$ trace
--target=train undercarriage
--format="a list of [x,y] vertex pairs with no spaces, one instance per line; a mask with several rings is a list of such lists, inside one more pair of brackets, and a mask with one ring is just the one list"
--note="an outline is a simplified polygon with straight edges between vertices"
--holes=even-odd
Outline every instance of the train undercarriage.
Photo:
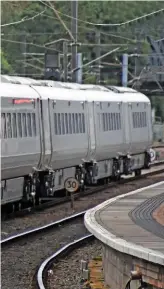
[[79,190],[84,191],[86,186],[91,186],[109,182],[114,181],[118,181],[122,176],[126,176],[134,174],[137,176],[141,175],[141,170],[150,168],[151,162],[150,152],[145,152],[144,154],[120,156],[118,156],[112,159],[97,162],[94,160],[87,162],[83,160],[80,165],[72,168],[68,168],[55,171],[51,169],[47,169],[46,171],[39,171],[35,170],[29,175],[22,178],[11,180],[6,180],[1,182],[1,206],[7,205],[12,211],[19,210],[23,207],[30,206],[35,206],[39,204],[44,201],[52,200],[54,197],[63,196],[65,195],[64,187],[64,183],[67,177],[71,177],[76,178],[79,184]]

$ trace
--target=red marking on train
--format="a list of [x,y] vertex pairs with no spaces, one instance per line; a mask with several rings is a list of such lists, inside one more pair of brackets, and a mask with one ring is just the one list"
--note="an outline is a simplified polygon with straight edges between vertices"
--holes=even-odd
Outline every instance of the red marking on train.
[[30,103],[34,100],[28,99],[15,99],[13,100],[14,104],[21,104],[26,103]]

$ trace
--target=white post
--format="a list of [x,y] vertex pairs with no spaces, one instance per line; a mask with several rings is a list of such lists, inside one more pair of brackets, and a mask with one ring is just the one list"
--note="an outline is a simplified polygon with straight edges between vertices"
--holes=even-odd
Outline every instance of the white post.
[[122,63],[122,86],[127,87],[128,79],[128,54],[123,54]]

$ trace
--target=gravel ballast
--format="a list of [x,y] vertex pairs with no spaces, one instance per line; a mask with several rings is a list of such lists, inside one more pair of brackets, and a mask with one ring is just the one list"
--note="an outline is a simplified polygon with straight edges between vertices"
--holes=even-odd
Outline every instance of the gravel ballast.
[[95,240],[90,243],[78,249],[76,249],[70,254],[66,257],[60,260],[58,264],[53,264],[52,268],[49,271],[47,282],[47,289],[61,289],[59,288],[66,289],[75,289],[80,288],[81,274],[80,266],[81,260],[89,261],[95,258],[95,257],[99,257],[102,256],[102,248],[101,243],[97,240]]
[[50,256],[58,249],[66,244],[75,240],[87,234],[88,233],[86,229],[83,224],[83,218],[59,228],[37,235],[7,246],[2,248],[1,263],[1,280],[2,288],[7,289],[27,289],[32,288],[33,278],[35,272],[38,267],[46,258]]

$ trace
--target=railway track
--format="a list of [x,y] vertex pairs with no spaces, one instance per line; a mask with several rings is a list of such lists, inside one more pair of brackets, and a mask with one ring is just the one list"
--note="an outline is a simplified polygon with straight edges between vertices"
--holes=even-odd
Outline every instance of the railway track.
[[[79,239],[84,237],[88,234],[86,229],[83,223],[83,217],[86,210],[85,210],[60,220],[55,221],[43,226],[40,226],[31,230],[27,230],[19,234],[9,236],[1,241],[2,255],[1,259],[2,279],[2,288],[8,289],[15,288],[13,289],[22,288],[31,288],[31,284],[34,284],[34,276],[39,264],[43,263],[44,260],[48,257],[54,254],[55,251],[60,249],[64,246],[69,243],[73,243],[75,239]],[[147,180],[145,177],[140,183],[140,187],[144,185],[145,186],[149,183],[154,183],[159,181],[164,176],[157,178],[151,178]],[[132,189],[128,186],[118,193],[117,191],[111,192],[105,197],[109,199],[119,194],[127,192]],[[92,207],[96,205],[92,196]],[[108,192],[107,187],[103,190]],[[104,201],[102,199],[100,202]]]
[[90,234],[86,234],[85,236],[74,241],[69,243],[60,249],[55,252],[55,253],[45,260],[44,261],[40,266],[37,272],[36,276],[36,280],[37,288],[42,289],[46,289],[47,287],[48,271],[52,266],[55,262],[55,264],[59,262],[60,259],[66,256],[72,252],[76,249],[81,247],[81,246],[85,245],[95,239],[94,235]]
[[[3,215],[2,220],[3,221],[7,219],[11,219],[17,217],[19,217],[35,213],[58,205],[63,203],[70,202],[70,196],[67,196],[59,198],[54,198],[50,201],[46,202],[34,207],[29,207],[24,209],[20,211],[13,212],[9,214],[5,215]],[[151,171],[152,168],[157,167],[159,172],[164,172],[164,161],[157,161],[153,163],[150,170],[149,171],[145,173],[145,170],[143,170],[143,174],[140,176],[129,176],[126,178],[120,178],[122,179],[116,183],[120,184],[124,184],[130,182],[128,181],[133,181],[135,180],[144,178],[145,176],[152,175],[156,174],[156,170]],[[91,187],[86,189],[86,191],[74,193],[74,200],[77,200],[81,197],[93,194],[100,191],[105,188],[103,184],[101,187],[100,185],[96,187]],[[107,187],[111,187],[117,184],[114,182],[110,182],[112,183],[107,183],[105,186]]]
[[[56,250],[64,245],[68,242],[73,242],[74,239],[82,237],[86,235],[87,231],[83,223],[83,218],[85,211],[78,214],[73,215],[48,225],[14,236],[8,238],[1,241],[2,257],[1,269],[2,271],[2,288],[9,289],[15,288],[20,288],[29,289],[34,282],[34,273],[40,262],[50,255]],[[34,284],[32,288],[36,288]]]

